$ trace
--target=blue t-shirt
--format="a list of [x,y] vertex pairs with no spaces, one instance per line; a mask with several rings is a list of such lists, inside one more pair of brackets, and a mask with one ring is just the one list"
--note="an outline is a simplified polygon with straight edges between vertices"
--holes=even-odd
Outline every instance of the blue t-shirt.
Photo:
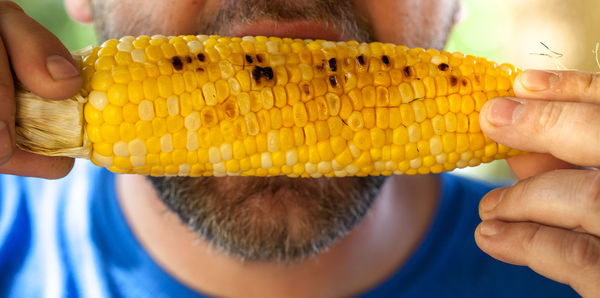
[[[135,238],[125,220],[115,195],[114,174],[83,161],[77,161],[73,171],[66,177],[56,181],[0,175],[0,297],[203,297],[172,277],[154,261]],[[439,210],[428,233],[415,253],[395,274],[363,296],[368,297],[565,297],[578,296],[569,287],[542,277],[527,268],[505,264],[491,258],[478,249],[473,238],[474,229],[479,222],[477,207],[480,199],[491,187],[449,174],[442,174],[442,195]]]

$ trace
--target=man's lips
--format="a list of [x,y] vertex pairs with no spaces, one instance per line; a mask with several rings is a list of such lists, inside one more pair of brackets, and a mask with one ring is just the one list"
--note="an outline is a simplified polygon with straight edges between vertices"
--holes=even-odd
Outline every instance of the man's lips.
[[279,22],[271,20],[264,20],[247,25],[236,26],[232,31],[232,36],[266,36],[285,37],[305,39],[321,39],[333,41],[338,41],[342,38],[340,32],[322,23],[310,21]]

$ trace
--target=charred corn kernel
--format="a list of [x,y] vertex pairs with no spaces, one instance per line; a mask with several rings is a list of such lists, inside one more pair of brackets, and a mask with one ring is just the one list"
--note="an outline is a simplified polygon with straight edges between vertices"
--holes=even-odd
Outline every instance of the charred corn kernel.
[[512,83],[518,70],[507,64],[499,65],[474,56],[376,43],[366,44],[263,37],[234,38],[202,35],[167,37],[159,35],[108,41],[81,59],[86,103],[83,108],[84,130],[92,144],[90,159],[115,171],[156,175],[251,175],[262,176],[283,174],[295,177],[436,173],[520,153],[497,143],[482,135],[477,114],[489,98],[512,94]]

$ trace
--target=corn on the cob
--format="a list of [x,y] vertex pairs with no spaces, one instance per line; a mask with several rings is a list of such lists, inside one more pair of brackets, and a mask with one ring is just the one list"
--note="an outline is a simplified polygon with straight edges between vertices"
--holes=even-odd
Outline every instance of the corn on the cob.
[[[512,82],[518,70],[508,64],[499,65],[482,58],[434,50],[414,49],[382,43],[333,42],[267,37],[234,38],[214,36],[141,36],[111,40],[76,54],[84,77],[84,86],[79,95],[70,100],[76,111],[64,116],[83,120],[71,129],[73,146],[50,144],[46,141],[56,137],[56,132],[47,133],[52,124],[44,120],[38,125],[46,137],[35,139],[27,122],[30,114],[18,116],[19,144],[25,149],[52,155],[84,156],[114,172],[156,175],[217,176],[231,175],[315,177],[437,173],[515,155],[519,152],[494,142],[481,132],[478,122],[478,113],[483,104],[491,97],[513,95]],[[40,102],[32,94],[19,96]],[[24,100],[19,106],[30,106]],[[60,114],[68,114],[61,107]]]

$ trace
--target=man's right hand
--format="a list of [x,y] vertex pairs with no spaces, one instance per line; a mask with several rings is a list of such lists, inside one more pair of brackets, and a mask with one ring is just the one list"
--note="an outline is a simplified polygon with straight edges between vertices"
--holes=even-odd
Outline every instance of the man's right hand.
[[58,100],[68,98],[75,95],[81,89],[82,79],[69,52],[55,36],[32,18],[25,14],[21,7],[11,1],[0,1],[0,154],[0,173],[48,178],[59,178],[65,176],[70,170],[73,164],[73,159],[61,157],[50,157],[38,155],[23,151],[15,147],[15,78],[34,93],[45,98]]

